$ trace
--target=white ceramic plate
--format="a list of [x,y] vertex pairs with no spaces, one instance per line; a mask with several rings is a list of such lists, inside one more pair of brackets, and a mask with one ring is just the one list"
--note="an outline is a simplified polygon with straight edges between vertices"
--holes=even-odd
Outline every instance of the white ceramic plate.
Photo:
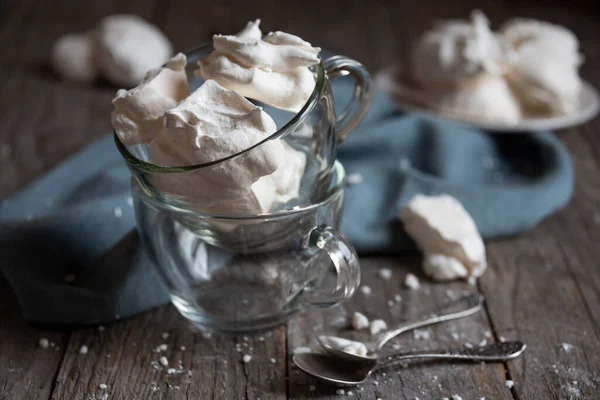
[[[492,133],[518,133],[536,131],[564,129],[585,123],[595,117],[600,109],[600,96],[597,90],[588,82],[584,82],[580,96],[580,103],[579,110],[571,115],[541,118],[525,118],[514,124],[498,122],[486,122],[479,120],[468,119],[467,117],[457,117],[441,114],[430,108],[406,100],[399,96],[393,96],[395,103],[399,110],[420,115],[429,118],[448,120],[458,124],[472,127],[488,131]],[[401,83],[394,79],[398,71],[398,67],[386,69],[376,74],[375,79],[376,84],[379,88],[392,94],[402,90]]]

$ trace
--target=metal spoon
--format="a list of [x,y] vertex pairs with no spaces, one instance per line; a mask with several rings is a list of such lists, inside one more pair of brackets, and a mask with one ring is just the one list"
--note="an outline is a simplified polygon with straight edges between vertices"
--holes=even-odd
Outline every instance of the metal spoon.
[[[374,340],[370,342],[363,342],[367,350],[367,355],[359,355],[345,350],[351,342],[344,339],[333,336],[326,336],[322,335],[317,338],[323,348],[333,356],[350,361],[359,362],[372,362],[378,358],[378,353],[388,341],[400,334],[410,330],[441,322],[447,321],[464,317],[475,313],[482,308],[483,301],[483,297],[477,294],[469,294],[458,299],[444,306],[438,314],[426,317],[420,320],[406,322],[401,324],[395,328],[376,336]],[[444,313],[442,313],[446,310],[451,310]]]
[[523,342],[501,342],[478,348],[466,348],[443,351],[422,351],[397,354],[369,363],[350,363],[335,357],[314,353],[301,353],[293,356],[294,363],[306,373],[327,382],[339,385],[355,385],[360,384],[367,380],[373,371],[381,367],[398,362],[416,359],[439,359],[483,362],[494,361],[505,361],[519,356],[527,347]]

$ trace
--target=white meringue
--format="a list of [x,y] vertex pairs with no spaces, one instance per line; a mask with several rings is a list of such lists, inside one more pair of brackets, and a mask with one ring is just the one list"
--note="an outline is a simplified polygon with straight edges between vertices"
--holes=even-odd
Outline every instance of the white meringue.
[[224,86],[245,96],[288,111],[297,112],[304,106],[315,86],[315,78],[309,67],[318,63],[320,48],[313,47],[307,42],[296,36],[281,32],[270,33],[263,39],[257,38],[259,20],[248,23],[246,28],[236,35],[215,35],[212,40],[216,51],[198,63],[199,67],[195,74],[205,79],[214,79]]
[[438,254],[426,254],[422,264],[424,273],[428,276],[435,280],[444,281],[453,280],[459,278],[465,278],[469,276],[469,272],[467,269],[458,259],[444,255]]
[[180,53],[168,62],[167,68],[160,68],[148,71],[147,75],[140,85],[128,91],[121,89],[113,100],[114,109],[111,115],[112,124],[121,141],[127,146],[144,143],[148,143],[156,137],[163,129],[163,117],[166,112],[174,107],[189,95],[187,77],[185,71],[186,57]]
[[502,37],[518,51],[522,46],[531,44],[534,42],[548,44],[544,47],[548,52],[553,53],[560,57],[557,61],[563,61],[576,65],[580,65],[582,61],[582,57],[579,53],[579,42],[575,34],[566,27],[539,20],[520,18],[514,18],[503,24],[500,30]]
[[409,69],[414,79],[423,86],[435,85],[456,85],[464,81],[486,73],[499,74],[503,72],[508,59],[508,55],[499,38],[490,30],[488,20],[482,12],[474,11],[471,15],[471,21],[462,21],[456,20],[446,21],[436,25],[433,29],[423,34],[416,43],[409,60]]
[[257,18],[256,20],[248,22],[245,27],[241,31],[236,34],[236,36],[243,37],[247,37],[252,39],[256,39],[258,40],[262,38],[262,32],[259,27],[261,20]]
[[[468,276],[480,277],[487,267],[486,253],[483,241],[472,218],[464,208],[460,202],[451,196],[445,194],[436,196],[416,195],[405,207],[400,210],[399,216],[407,233],[413,238],[420,249],[425,255],[424,266],[424,272],[436,279],[447,280]],[[458,264],[462,264],[462,269]]]
[[97,60],[104,77],[115,84],[127,87],[133,87],[139,83],[148,70],[159,67],[173,55],[172,45],[163,33],[156,27],[137,16],[128,14],[121,14],[105,17],[99,24],[94,34],[97,47]]
[[579,43],[574,33],[564,27],[546,22],[534,20],[517,18],[509,21],[502,27],[502,35],[514,46],[516,53],[516,59],[513,72],[506,76],[513,90],[518,96],[527,112],[532,114],[551,115],[565,115],[575,112],[579,105],[579,96],[582,86],[582,81],[577,70],[583,61],[583,57],[579,52]]
[[559,57],[550,50],[552,46],[550,42],[545,43],[532,43],[522,45],[519,50],[518,59],[513,72],[507,76],[508,82],[528,113],[546,115],[567,115],[576,111],[579,106],[579,97],[583,84],[578,72],[578,68],[571,63],[561,61]]
[[[160,135],[149,144],[153,162],[161,165],[172,166],[195,165],[222,159],[247,149],[263,140],[276,131],[276,124],[261,108],[255,106],[236,92],[225,89],[212,80],[208,80],[202,86],[165,115],[165,127]],[[172,194],[192,197],[204,211],[211,212],[239,211],[256,213],[264,211],[272,202],[269,188],[251,191],[252,185],[261,177],[272,174],[281,165],[282,141],[271,140],[264,143],[252,150],[226,161],[185,173],[180,173],[174,178],[165,173],[156,184],[160,189]]]
[[426,95],[426,105],[446,115],[466,119],[511,123],[517,123],[521,117],[521,109],[518,101],[505,80],[500,76],[489,75],[456,88],[437,92],[430,96]]
[[82,83],[87,83],[96,79],[98,75],[98,69],[96,65],[94,54],[94,44],[92,36],[88,34],[68,34],[59,38],[54,44],[51,51],[51,60],[53,67],[59,76],[64,79]]
[[269,190],[264,187],[274,188],[274,203],[285,203],[293,199],[298,198],[301,180],[305,170],[306,164],[306,154],[300,151],[294,149],[289,145],[285,141],[281,140],[283,153],[281,157],[283,161],[276,171],[269,175],[261,178],[252,186],[254,191],[256,184],[263,191]]

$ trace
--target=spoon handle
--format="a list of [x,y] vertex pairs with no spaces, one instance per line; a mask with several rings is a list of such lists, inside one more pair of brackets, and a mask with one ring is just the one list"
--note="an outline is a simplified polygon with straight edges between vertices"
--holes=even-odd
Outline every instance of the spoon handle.
[[401,353],[389,356],[380,362],[379,366],[387,365],[393,363],[415,359],[448,359],[457,360],[480,361],[505,361],[519,356],[525,349],[526,345],[518,340],[513,342],[500,342],[489,345],[483,347],[454,349],[443,351],[424,351],[408,353]]
[[[397,327],[382,334],[375,340],[376,351],[378,351],[390,340],[400,334],[410,330],[442,322],[460,318],[476,313],[482,308],[483,301],[483,297],[477,294],[469,294],[443,306],[440,312],[417,321],[411,321],[398,325]],[[451,312],[443,313],[447,309],[453,310]],[[458,306],[458,312],[456,309]]]

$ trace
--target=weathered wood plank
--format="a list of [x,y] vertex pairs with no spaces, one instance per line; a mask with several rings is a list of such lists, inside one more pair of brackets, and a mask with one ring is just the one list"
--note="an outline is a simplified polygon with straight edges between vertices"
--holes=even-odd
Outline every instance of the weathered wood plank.
[[[412,291],[405,288],[402,283],[407,272],[419,270],[419,257],[362,259],[363,284],[371,287],[372,293],[368,296],[359,291],[347,304],[325,312],[318,311],[304,314],[290,322],[288,330],[288,367],[290,371],[289,388],[290,399],[321,398],[335,397],[336,388],[321,384],[298,370],[290,359],[296,347],[307,346],[314,350],[320,349],[315,337],[321,333],[338,334],[360,340],[368,340],[368,331],[355,332],[346,325],[354,311],[362,312],[371,319],[381,318],[391,326],[406,320],[418,318],[467,291],[477,291],[476,287],[460,282],[445,284],[432,284],[420,275],[422,285],[420,289]],[[347,389],[360,399],[380,398],[385,399],[436,399],[456,394],[465,399],[491,398],[496,399],[513,399],[510,391],[504,387],[505,373],[503,364],[475,364],[415,363],[406,368],[394,366],[376,374],[366,383],[357,388]],[[420,334],[406,333],[397,338],[386,348],[386,352],[407,351],[414,349],[440,349],[462,346],[466,343],[476,346],[485,339],[490,342],[494,340],[484,311],[470,317],[420,330]],[[384,281],[378,274],[379,268],[389,268],[394,272],[390,281]],[[393,300],[398,293],[403,299],[398,303]],[[310,391],[310,384],[317,388],[314,393]],[[400,348],[394,351],[393,345]],[[390,300],[395,304],[389,305]]]
[[[572,131],[561,135],[572,153],[578,179],[574,198],[569,206],[531,232],[516,239],[496,241],[488,246],[492,269],[482,278],[482,289],[488,299],[489,311],[497,333],[511,339],[522,338],[529,346],[524,358],[510,365],[509,374],[516,381],[515,392],[520,398],[595,398],[600,389],[600,356],[596,350],[600,344],[600,271],[595,266],[600,256],[597,241],[600,236],[600,210],[598,206],[600,198],[600,180],[597,148],[580,133]],[[589,128],[580,129],[584,132]]]
[[[53,385],[69,336],[68,330],[54,330],[30,325],[23,320],[16,297],[8,286],[6,281],[0,279],[0,400],[16,400],[45,399],[49,398]],[[53,346],[46,348],[41,348],[38,341],[42,338],[46,338]]]
[[[284,327],[259,335],[243,337],[206,337],[195,329],[171,306],[165,306],[139,317],[107,326],[102,332],[95,328],[73,330],[56,382],[56,388],[53,394],[54,399],[86,398],[93,396],[100,400],[106,394],[111,400],[122,399],[269,399],[276,400],[285,399],[285,342]],[[79,354],[82,345],[88,346],[89,352],[85,355]],[[243,363],[242,357],[247,354],[253,358],[247,363]],[[159,359],[164,356],[169,363],[166,367]],[[100,389],[100,384],[106,384],[107,390]],[[240,344],[240,352],[236,348],[236,343]]]

